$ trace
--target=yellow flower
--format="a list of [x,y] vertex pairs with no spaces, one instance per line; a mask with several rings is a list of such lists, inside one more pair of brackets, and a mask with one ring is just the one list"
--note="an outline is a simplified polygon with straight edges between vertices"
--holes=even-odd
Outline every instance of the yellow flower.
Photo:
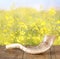
[[56,23],[59,24],[60,24],[60,20],[57,20]]
[[24,36],[20,36],[19,39],[24,40]]
[[36,39],[36,40],[41,38],[37,36],[33,36],[32,39]]
[[20,31],[20,35],[24,35],[26,33],[24,31]]
[[55,12],[54,8],[51,8],[49,11],[50,16],[51,15],[55,15],[56,14],[56,10]]
[[42,17],[43,16],[44,19],[46,17],[46,13],[43,13]]
[[25,23],[23,22],[19,22],[20,25]]
[[15,35],[12,33],[9,35],[13,37]]
[[19,22],[20,27],[26,29],[28,29],[27,25],[23,22]]
[[10,27],[13,25],[9,23],[8,22],[7,26]]
[[7,32],[7,29],[4,29],[3,32]]
[[39,32],[41,34],[45,33],[44,32],[43,28],[41,28]]
[[43,27],[44,32],[47,34],[48,34],[48,29],[45,27]]
[[44,25],[42,26],[46,25],[46,23],[44,20],[42,23],[41,21],[41,25]]
[[31,37],[31,34],[28,34],[29,37]]
[[59,41],[60,40],[60,36],[58,36]]
[[30,36],[28,36],[27,39],[30,39]]
[[4,42],[5,45],[11,44],[8,42]]
[[32,27],[36,26],[35,22],[30,25]]
[[39,31],[38,27],[36,26],[33,28],[38,31]]
[[17,42],[24,43],[24,36],[19,36],[17,40]]
[[5,17],[7,21],[9,18],[10,17],[6,15]]
[[29,20],[32,20],[32,17],[31,16],[26,18]]
[[35,44],[39,44],[40,42],[40,36],[34,36],[33,35],[32,40]]

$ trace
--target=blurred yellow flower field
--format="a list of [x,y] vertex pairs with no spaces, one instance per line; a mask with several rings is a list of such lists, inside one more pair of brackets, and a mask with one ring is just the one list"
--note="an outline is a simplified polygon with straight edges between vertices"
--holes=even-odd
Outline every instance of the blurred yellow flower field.
[[40,43],[46,34],[47,35],[56,35],[56,39],[54,43],[54,45],[60,45],[60,11],[58,10],[56,10],[52,8],[50,10],[44,11],[38,11],[34,9],[30,8],[16,8],[18,9],[8,11],[2,10],[0,10],[0,45],[5,45],[13,43],[19,43],[25,45],[36,45]]

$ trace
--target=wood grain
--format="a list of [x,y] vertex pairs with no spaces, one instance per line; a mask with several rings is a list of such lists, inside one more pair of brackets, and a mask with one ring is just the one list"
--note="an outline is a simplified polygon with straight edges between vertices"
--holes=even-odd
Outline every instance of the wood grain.
[[24,52],[19,49],[13,49],[7,50],[6,51],[5,46],[0,46],[0,59],[60,59],[60,46],[53,46],[49,49],[51,50],[49,50],[44,53],[35,55],[29,54]]

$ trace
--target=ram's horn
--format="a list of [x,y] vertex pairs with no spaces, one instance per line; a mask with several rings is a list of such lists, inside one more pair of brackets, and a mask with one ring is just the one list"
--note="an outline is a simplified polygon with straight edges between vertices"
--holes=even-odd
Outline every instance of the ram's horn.
[[17,48],[18,48],[26,52],[26,53],[37,54],[42,53],[48,50],[52,45],[54,41],[55,37],[56,36],[50,35],[46,35],[43,40],[43,42],[42,42],[37,46],[27,47],[20,44],[14,43],[15,44],[6,45],[6,49]]

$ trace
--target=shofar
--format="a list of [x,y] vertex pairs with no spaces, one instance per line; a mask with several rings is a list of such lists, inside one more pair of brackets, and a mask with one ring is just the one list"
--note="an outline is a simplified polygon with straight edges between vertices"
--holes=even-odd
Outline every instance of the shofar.
[[55,37],[56,36],[50,35],[46,35],[43,40],[43,42],[42,42],[37,46],[27,47],[17,43],[12,44],[8,45],[6,45],[6,49],[17,48],[18,48],[26,52],[27,53],[33,54],[37,54],[42,53],[48,50],[52,45],[54,41]]

